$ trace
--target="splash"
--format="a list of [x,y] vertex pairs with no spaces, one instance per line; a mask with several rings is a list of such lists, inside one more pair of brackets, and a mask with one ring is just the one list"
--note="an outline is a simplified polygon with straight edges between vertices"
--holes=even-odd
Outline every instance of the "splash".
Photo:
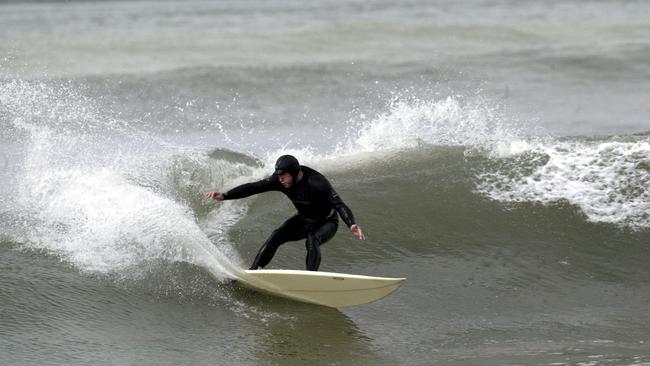
[[[204,267],[218,278],[232,277],[237,271],[240,260],[230,247],[225,234],[211,240],[202,230],[195,211],[206,204],[193,196],[200,195],[202,185],[213,183],[215,175],[224,181],[241,173],[241,166],[211,159],[195,150],[168,144],[132,128],[124,121],[105,117],[99,108],[67,86],[11,80],[0,87],[0,95],[2,122],[23,148],[21,167],[16,178],[15,197],[11,204],[14,217],[28,218],[30,225],[16,225],[14,232],[26,246],[55,253],[83,271],[133,277],[159,262],[187,262]],[[182,161],[190,161],[202,171],[212,173],[179,181],[176,177],[180,166],[180,176],[184,176]],[[228,224],[236,223],[237,208],[225,205],[220,211],[231,211]],[[194,206],[187,204],[193,200]]]
[[[328,152],[327,148],[318,150],[309,145],[291,143],[266,150],[262,159],[263,166],[255,177],[263,177],[265,167],[272,167],[278,156],[289,154],[296,156],[300,162],[309,165],[314,165],[326,172],[338,171],[364,164],[372,164],[383,157],[398,158],[401,151],[416,149],[424,145],[433,146],[455,146],[484,151],[490,153],[509,144],[524,143],[520,128],[509,121],[505,121],[498,107],[481,97],[467,98],[457,95],[439,99],[420,99],[412,97],[398,97],[390,101],[385,111],[369,119],[363,114],[349,120],[344,138],[340,141],[332,141],[333,148]],[[324,145],[321,141],[316,145]]]
[[484,147],[518,137],[518,129],[504,121],[497,108],[481,98],[469,100],[460,96],[450,96],[439,100],[402,99],[398,98],[391,103],[387,112],[379,115],[371,121],[353,125],[349,135],[353,136],[344,144],[339,146],[338,151],[348,154],[367,152],[386,151],[415,148],[422,144],[445,146]]

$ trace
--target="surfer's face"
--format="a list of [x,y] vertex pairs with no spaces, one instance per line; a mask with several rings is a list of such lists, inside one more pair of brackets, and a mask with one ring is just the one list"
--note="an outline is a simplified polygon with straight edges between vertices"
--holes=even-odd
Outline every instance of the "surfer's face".
[[289,188],[291,187],[293,183],[293,179],[290,173],[285,173],[287,172],[280,174],[278,177],[279,181],[285,188]]

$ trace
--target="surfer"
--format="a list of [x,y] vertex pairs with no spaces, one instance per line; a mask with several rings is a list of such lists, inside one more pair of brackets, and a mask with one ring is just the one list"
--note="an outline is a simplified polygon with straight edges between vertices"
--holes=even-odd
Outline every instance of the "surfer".
[[320,246],[331,239],[338,229],[338,215],[344,221],[354,235],[361,240],[366,239],[362,229],[356,224],[352,212],[332,187],[328,180],[320,173],[306,166],[302,166],[294,156],[284,155],[277,159],[273,175],[260,181],[244,184],[223,193],[215,191],[207,192],[205,196],[219,201],[244,198],[253,195],[270,191],[278,191],[284,193],[292,202],[298,213],[287,220],[273,232],[259,250],[252,264],[250,269],[260,269],[265,267],[272,259],[279,246],[289,241],[305,240],[307,250],[306,265],[307,270],[317,271],[321,261]]

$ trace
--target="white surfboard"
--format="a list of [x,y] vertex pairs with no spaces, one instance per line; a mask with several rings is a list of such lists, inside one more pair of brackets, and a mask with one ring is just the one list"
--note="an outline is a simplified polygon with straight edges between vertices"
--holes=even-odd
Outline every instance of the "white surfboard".
[[372,302],[380,299],[395,291],[406,278],[396,278],[376,277],[328,272],[293,270],[247,270],[239,273],[239,280],[244,286],[270,294],[302,302],[317,304],[335,308],[353,306]]

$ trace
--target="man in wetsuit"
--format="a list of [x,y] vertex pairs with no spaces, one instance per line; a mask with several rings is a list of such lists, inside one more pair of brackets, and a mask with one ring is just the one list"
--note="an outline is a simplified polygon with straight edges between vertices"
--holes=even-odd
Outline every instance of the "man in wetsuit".
[[290,155],[282,155],[276,162],[274,174],[270,177],[256,182],[244,184],[234,188],[225,193],[217,192],[207,192],[206,196],[219,201],[244,198],[252,195],[270,191],[278,191],[284,193],[292,202],[298,213],[283,223],[279,228],[275,230],[262,246],[256,256],[250,269],[257,269],[264,268],[272,259],[279,246],[289,241],[306,240],[307,255],[306,260],[306,270],[317,271],[321,260],[321,256],[319,246],[331,239],[337,231],[339,214],[352,233],[361,240],[366,240],[362,230],[356,223],[352,213],[322,174],[306,166],[301,166],[296,158]]

